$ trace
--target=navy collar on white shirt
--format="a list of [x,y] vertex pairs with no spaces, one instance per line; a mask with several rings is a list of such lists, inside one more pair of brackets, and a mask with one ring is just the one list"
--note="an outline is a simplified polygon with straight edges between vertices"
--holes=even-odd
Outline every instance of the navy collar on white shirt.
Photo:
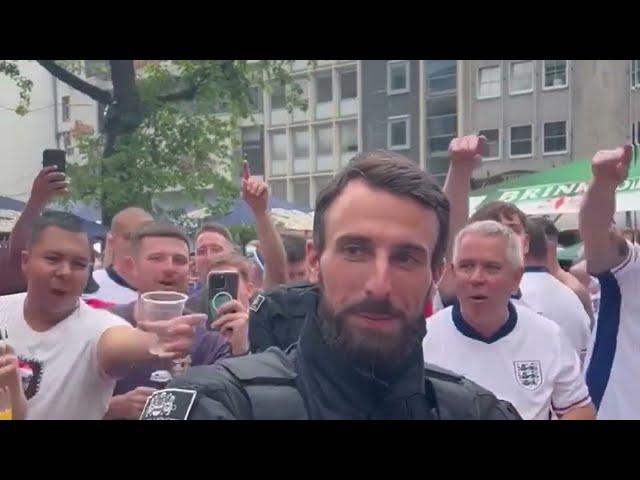
[[459,302],[454,302],[452,309],[452,320],[457,329],[464,335],[470,338],[489,344],[493,343],[502,338],[505,337],[514,330],[517,322],[517,311],[511,302],[508,303],[508,317],[505,323],[495,334],[488,338],[483,336],[468,323],[465,320],[462,315]]
[[549,271],[546,267],[542,266],[529,266],[524,268],[524,272],[527,273],[549,273]]

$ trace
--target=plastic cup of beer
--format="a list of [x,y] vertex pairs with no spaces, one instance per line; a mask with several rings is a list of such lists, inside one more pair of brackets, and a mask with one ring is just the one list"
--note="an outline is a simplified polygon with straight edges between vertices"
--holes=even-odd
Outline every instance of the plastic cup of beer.
[[183,314],[185,305],[188,298],[187,295],[178,292],[162,291],[155,291],[142,294],[140,303],[142,316],[144,320],[151,323],[156,323],[148,329],[155,335],[155,339],[152,343],[149,350],[151,354],[161,357],[168,357],[167,352],[164,351],[161,339],[165,330],[164,325],[170,320]]
[[11,399],[9,389],[5,387],[0,387],[0,421],[5,420],[12,420],[12,416]]

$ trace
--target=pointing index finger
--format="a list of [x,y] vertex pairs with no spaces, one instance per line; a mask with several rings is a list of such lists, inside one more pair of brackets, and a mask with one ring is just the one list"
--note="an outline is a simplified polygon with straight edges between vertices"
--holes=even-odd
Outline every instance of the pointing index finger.
[[243,179],[247,180],[249,179],[251,174],[250,169],[249,163],[245,160],[243,163]]

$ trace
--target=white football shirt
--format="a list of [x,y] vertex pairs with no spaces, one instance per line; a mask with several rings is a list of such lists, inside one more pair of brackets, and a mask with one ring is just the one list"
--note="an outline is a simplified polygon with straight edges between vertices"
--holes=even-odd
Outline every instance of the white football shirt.
[[27,419],[46,419],[50,420],[65,419],[98,420],[104,417],[117,380],[106,375],[99,370],[97,354],[97,345],[102,334],[108,329],[115,326],[125,326],[132,328],[126,321],[105,310],[93,309],[80,300],[77,309],[68,317],[45,332],[34,331],[26,322],[23,311],[26,293],[0,297],[0,327],[7,332],[7,343],[13,347],[20,361],[27,404]]
[[509,314],[506,324],[491,338],[485,339],[463,319],[458,303],[431,316],[427,322],[427,333],[423,342],[424,360],[464,376],[492,392],[499,398],[511,402],[524,419],[549,419],[552,412],[561,415],[576,407],[587,406],[590,402],[590,397],[580,369],[580,362],[577,354],[558,325],[527,308],[509,303]]
[[640,389],[639,385],[640,373],[640,245],[628,243],[629,253],[626,259],[617,267],[608,272],[598,275],[601,289],[600,307],[594,328],[591,346],[585,363],[587,383],[595,405],[598,410],[597,419],[640,419]]
[[585,357],[590,341],[590,319],[579,298],[572,290],[548,272],[545,268],[527,267],[521,281],[520,286],[523,301],[534,311],[558,324],[566,335],[581,359]]
[[99,288],[96,292],[83,295],[83,299],[88,300],[93,298],[119,305],[122,304],[128,304],[138,299],[138,292],[126,283],[116,272],[111,269],[101,269],[93,272],[93,279],[98,284]]

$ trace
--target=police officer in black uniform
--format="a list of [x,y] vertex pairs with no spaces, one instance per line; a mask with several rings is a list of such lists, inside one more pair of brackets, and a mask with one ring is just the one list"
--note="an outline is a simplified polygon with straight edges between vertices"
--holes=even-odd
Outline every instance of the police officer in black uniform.
[[308,295],[304,295],[313,285],[307,281],[302,281],[280,286],[256,295],[249,306],[249,337],[252,353],[257,353],[265,351],[270,347],[277,347],[282,350],[286,350],[290,346],[298,341],[307,312],[315,305],[309,303]]
[[313,241],[307,245],[309,279],[316,286],[305,286],[296,293],[305,312],[299,341],[285,351],[274,347],[253,355],[222,360],[215,365],[194,368],[151,397],[142,415],[143,419],[171,418],[182,419],[520,419],[515,409],[486,390],[458,375],[424,363],[421,344],[426,331],[423,308],[443,270],[449,218],[449,204],[439,187],[415,163],[400,155],[383,151],[357,155],[318,196],[315,212]]

